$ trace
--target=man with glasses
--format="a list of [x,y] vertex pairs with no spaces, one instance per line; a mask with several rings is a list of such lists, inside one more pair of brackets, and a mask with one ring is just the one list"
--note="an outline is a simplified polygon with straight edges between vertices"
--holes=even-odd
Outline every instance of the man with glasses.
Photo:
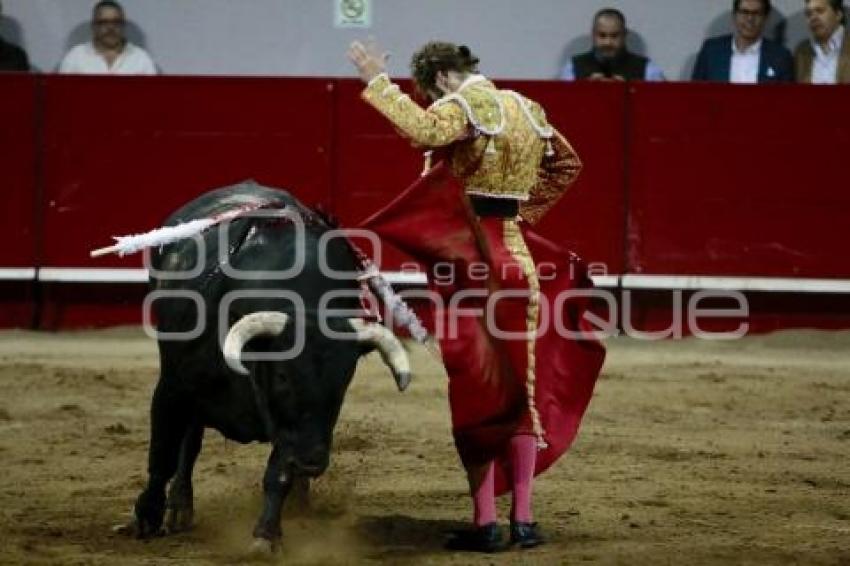
[[124,33],[126,22],[123,7],[113,0],[103,0],[94,5],[92,21],[92,41],[74,47],[65,56],[59,66],[59,73],[86,74],[152,75],[157,74],[154,62],[145,50],[128,41]]
[[795,64],[797,81],[802,83],[823,84],[850,84],[850,41],[846,27],[846,14],[842,0],[805,0],[805,13],[812,37],[800,43],[795,52]]
[[771,10],[770,0],[733,0],[733,22],[735,30],[734,35],[725,35],[708,39],[704,43],[700,51],[693,71],[692,80],[699,81],[709,81],[745,84],[784,82],[794,82],[794,70],[793,59],[788,49],[776,42],[763,37],[765,26]]

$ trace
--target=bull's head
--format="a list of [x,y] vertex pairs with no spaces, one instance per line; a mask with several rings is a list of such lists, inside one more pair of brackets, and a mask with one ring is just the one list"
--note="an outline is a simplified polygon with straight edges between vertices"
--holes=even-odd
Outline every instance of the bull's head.
[[303,353],[290,361],[249,364],[250,370],[242,362],[242,353],[248,343],[262,337],[275,341],[284,337],[291,316],[278,311],[261,311],[243,316],[230,328],[222,347],[224,358],[228,366],[237,373],[251,376],[268,394],[267,402],[273,416],[278,435],[288,436],[296,472],[317,476],[326,467],[334,425],[342,403],[342,399],[360,356],[371,349],[377,349],[385,363],[391,370],[400,391],[409,385],[411,378],[410,364],[405,349],[391,331],[382,325],[354,318],[336,320],[339,330],[352,333],[352,340],[333,340],[326,336],[311,336]]
[[[229,367],[238,373],[248,376],[249,372],[242,363],[241,354],[244,347],[249,341],[258,336],[278,336],[283,333],[289,320],[289,315],[281,312],[269,311],[253,313],[241,318],[229,331],[223,346],[224,358]],[[379,352],[385,364],[390,368],[400,391],[404,391],[410,383],[411,377],[410,363],[405,350],[394,334],[383,325],[351,317],[348,321],[356,333],[357,342],[375,347]]]

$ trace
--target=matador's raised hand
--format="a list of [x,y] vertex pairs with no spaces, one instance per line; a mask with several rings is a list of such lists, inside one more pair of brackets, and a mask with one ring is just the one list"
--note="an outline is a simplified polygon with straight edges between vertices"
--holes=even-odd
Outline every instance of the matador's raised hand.
[[367,83],[380,74],[386,71],[386,62],[389,58],[389,54],[381,50],[374,38],[368,38],[366,42],[354,41],[349,48],[347,54],[349,59],[357,69],[362,80]]

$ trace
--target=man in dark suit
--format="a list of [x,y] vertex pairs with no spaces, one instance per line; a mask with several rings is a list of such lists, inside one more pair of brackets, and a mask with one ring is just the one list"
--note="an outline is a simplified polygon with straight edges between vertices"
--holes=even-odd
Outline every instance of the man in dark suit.
[[811,33],[811,38],[800,43],[794,53],[797,82],[817,84],[850,84],[850,35],[846,27],[846,11],[842,0],[805,0],[805,12]]
[[[25,51],[17,46],[7,42],[0,36],[0,72],[13,71],[26,72],[30,70],[28,58]],[[2,2],[0,2],[0,19],[2,19]]]
[[770,0],[733,0],[733,20],[736,34],[711,38],[705,41],[700,51],[693,71],[692,80],[739,83],[746,84],[781,82],[794,82],[794,62],[790,51],[777,42],[764,38],[763,34],[766,22],[771,10]]

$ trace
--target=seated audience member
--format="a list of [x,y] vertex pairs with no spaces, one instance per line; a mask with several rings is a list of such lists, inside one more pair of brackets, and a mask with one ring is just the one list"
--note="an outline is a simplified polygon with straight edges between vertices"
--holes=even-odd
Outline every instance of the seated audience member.
[[796,49],[794,55],[796,80],[801,83],[824,84],[850,84],[850,41],[846,27],[846,10],[841,0],[805,0],[805,12],[812,38],[801,42]]
[[74,47],[66,54],[59,66],[59,73],[88,74],[153,75],[157,73],[154,62],[145,50],[128,41],[124,33],[126,22],[123,7],[113,0],[102,0],[95,5],[91,24],[92,30],[92,41]]
[[[0,36],[0,72],[12,72],[16,71],[23,72],[28,72],[30,69],[28,58],[26,52],[19,47],[11,43],[7,42]],[[0,20],[2,19],[3,13],[2,1],[0,4]]]
[[771,10],[770,0],[733,0],[733,20],[735,31],[734,35],[724,35],[706,40],[700,50],[693,72],[692,79],[696,81],[710,81],[748,84],[778,82],[794,82],[793,58],[789,50],[779,43],[763,37],[766,22]]
[[594,17],[592,31],[593,47],[591,51],[574,56],[563,69],[560,77],[564,80],[634,80],[661,81],[665,80],[662,70],[653,62],[645,57],[629,52],[626,47],[627,26],[624,14],[618,10],[611,8],[606,8],[597,12]]

